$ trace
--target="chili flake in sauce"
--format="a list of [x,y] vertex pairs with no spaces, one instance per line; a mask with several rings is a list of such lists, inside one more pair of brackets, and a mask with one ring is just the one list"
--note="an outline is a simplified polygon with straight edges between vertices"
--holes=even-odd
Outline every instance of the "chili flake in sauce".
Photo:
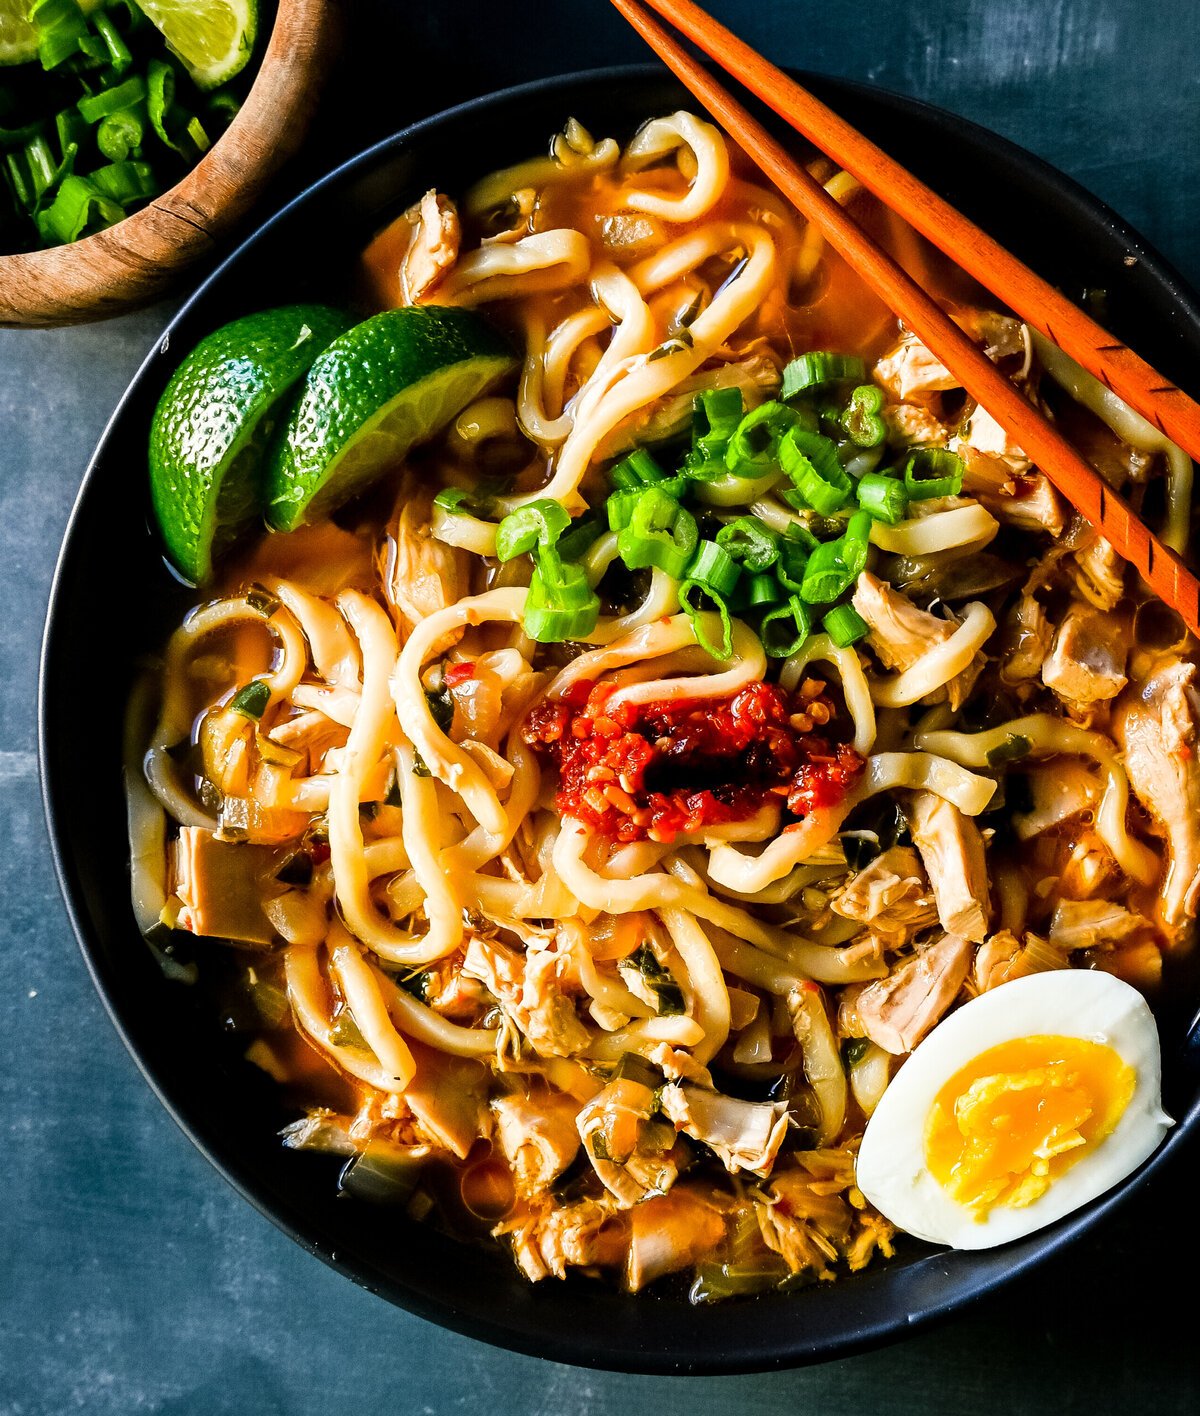
[[721,824],[745,820],[773,800],[797,818],[841,800],[856,782],[865,764],[855,749],[815,730],[830,724],[836,711],[819,683],[807,681],[796,696],[760,680],[729,697],[609,705],[615,686],[582,680],[556,701],[543,700],[530,711],[523,730],[524,739],[554,762],[559,772],[558,809],[604,836],[625,843],[648,838],[662,843]]

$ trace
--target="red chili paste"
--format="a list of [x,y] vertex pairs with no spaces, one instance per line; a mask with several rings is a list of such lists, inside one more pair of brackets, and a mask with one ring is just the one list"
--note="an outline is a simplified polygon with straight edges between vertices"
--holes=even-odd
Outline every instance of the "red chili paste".
[[773,799],[798,818],[840,801],[860,776],[864,760],[847,744],[833,741],[828,733],[836,709],[824,694],[790,695],[778,686],[756,681],[732,697],[608,705],[615,687],[586,680],[573,685],[559,701],[542,701],[531,710],[524,728],[524,739],[553,761],[559,772],[558,809],[606,837],[625,843],[647,838],[668,843],[678,835],[748,818]]

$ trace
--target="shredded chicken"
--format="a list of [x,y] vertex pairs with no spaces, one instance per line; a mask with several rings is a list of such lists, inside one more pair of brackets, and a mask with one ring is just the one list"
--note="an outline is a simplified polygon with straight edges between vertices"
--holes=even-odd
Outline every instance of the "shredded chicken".
[[1043,473],[1016,473],[1005,459],[957,442],[954,447],[964,461],[963,493],[974,497],[1001,522],[1027,531],[1046,532],[1057,538],[1065,530],[1068,506]]
[[932,886],[940,921],[946,932],[979,943],[986,937],[990,908],[987,866],[983,839],[973,820],[962,813],[951,803],[931,792],[913,793],[906,811],[913,838]]
[[1195,685],[1196,665],[1173,660],[1142,682],[1130,685],[1114,707],[1114,727],[1134,793],[1166,835],[1170,860],[1162,893],[1162,917],[1167,926],[1176,930],[1195,917],[1200,906],[1200,761],[1197,757],[1200,695]]
[[[396,616],[401,634],[406,638],[421,620],[455,603],[470,591],[470,557],[467,552],[434,539],[430,522],[433,492],[421,486],[411,472],[406,472],[396,504],[395,518],[384,547],[386,560],[384,582],[388,600]],[[449,645],[434,646],[439,653]]]
[[1074,604],[1067,612],[1059,624],[1049,653],[1042,667],[1042,681],[1064,701],[1086,705],[1115,698],[1127,683],[1125,668],[1130,645],[1128,621],[1117,615]]
[[571,1163],[579,1151],[580,1141],[576,1126],[577,1103],[561,1093],[532,1095],[517,1093],[492,1099],[491,1107],[496,1123],[496,1139],[511,1168],[518,1192],[532,1197],[545,1190]]
[[911,940],[916,933],[938,921],[937,907],[915,850],[909,847],[895,846],[884,852],[855,874],[829,904],[835,914],[864,924],[877,951],[898,950]]
[[907,334],[875,364],[873,379],[902,403],[917,397],[960,388],[960,380],[913,334]]
[[951,440],[950,448],[964,457],[973,452],[1002,463],[1013,474],[1025,474],[1032,464],[1019,445],[1014,442],[1004,427],[981,405],[977,405],[972,411],[963,430]]
[[654,1118],[655,1096],[649,1087],[630,1078],[614,1078],[578,1114],[575,1125],[597,1176],[623,1209],[639,1204],[649,1196],[667,1192],[677,1180],[682,1160],[672,1125]]
[[1070,560],[1072,577],[1079,593],[1100,611],[1112,611],[1124,595],[1124,578],[1127,564],[1118,554],[1110,542],[1103,537],[1096,537],[1085,547],[1072,553]]
[[1151,927],[1148,920],[1118,904],[1108,900],[1061,900],[1056,907],[1050,927],[1050,942],[1066,951],[1115,945]]
[[1068,968],[1071,964],[1066,950],[1031,933],[1025,934],[1023,942],[1006,929],[993,935],[977,949],[973,966],[973,979],[978,991],[983,992],[1015,979],[1036,973]]
[[756,1103],[745,1101],[687,1083],[672,1083],[661,1089],[661,1110],[682,1131],[705,1144],[721,1158],[730,1172],[747,1171],[762,1176],[769,1174],[787,1129],[786,1103]]
[[887,428],[889,441],[903,448],[918,446],[944,446],[948,439],[947,429],[926,406],[914,403],[886,404],[882,415]]
[[590,1034],[577,1015],[573,999],[563,991],[562,983],[571,966],[568,957],[548,951],[520,955],[496,941],[473,936],[467,948],[462,971],[467,977],[479,979],[497,1000],[536,1054],[543,1057],[568,1056],[586,1047]]
[[1029,592],[1020,597],[1006,619],[1004,635],[1005,653],[1001,657],[1000,676],[1005,684],[1016,685],[1038,678],[1051,643],[1053,632],[1041,603]]
[[[917,608],[908,597],[865,570],[858,579],[851,603],[871,629],[867,642],[886,668],[903,671],[911,667],[934,647],[950,638],[958,626],[956,621],[942,618]],[[969,666],[946,685],[922,701],[932,703],[948,700],[952,709],[957,710],[969,694],[985,662],[983,654],[977,654]]]
[[487,1075],[476,1061],[452,1055],[409,1041],[417,1065],[416,1072],[402,1096],[425,1137],[464,1160],[475,1140],[487,1132],[486,1115]]
[[616,1212],[609,1200],[585,1198],[577,1202],[559,1206],[550,1201],[520,1208],[493,1231],[495,1237],[510,1236],[517,1263],[526,1277],[535,1282],[551,1276],[565,1278],[567,1268],[584,1266],[615,1267],[624,1264],[628,1249],[627,1220]]
[[461,238],[461,229],[457,209],[451,199],[431,189],[405,214],[413,229],[399,273],[401,303],[405,305],[417,304],[435,289],[457,260]]
[[954,1002],[966,978],[971,960],[971,948],[967,940],[953,935],[946,936],[923,949],[888,977],[869,984],[857,997],[857,1014],[865,1036],[893,1055],[909,1053],[935,1025]]

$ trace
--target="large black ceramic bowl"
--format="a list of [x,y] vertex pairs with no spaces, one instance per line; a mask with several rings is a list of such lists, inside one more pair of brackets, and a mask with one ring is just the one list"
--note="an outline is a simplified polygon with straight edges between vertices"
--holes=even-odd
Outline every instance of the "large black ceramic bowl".
[[[138,656],[159,647],[185,604],[146,525],[145,448],[151,411],[178,359],[219,322],[269,304],[336,297],[359,249],[379,225],[431,185],[461,192],[476,176],[538,151],[571,114],[596,133],[627,137],[642,119],[688,101],[661,72],[642,68],[588,73],[509,90],[420,123],[364,153],[293,202],[229,257],[179,313],[130,386],[95,453],[70,522],[53,590],[42,665],[40,740],[45,803],[63,892],[95,984],[142,1071],[179,1124],[233,1185],[303,1246],[372,1291],[432,1321],[503,1346],[564,1361],[634,1371],[730,1372],[802,1364],[877,1344],[951,1312],[1081,1237],[1172,1156],[1200,1124],[1200,1102],[1184,1044],[1190,1020],[1184,1009],[1162,1016],[1167,1105],[1181,1122],[1143,1174],[1055,1228],[990,1253],[943,1252],[912,1242],[893,1263],[815,1290],[714,1307],[691,1308],[683,1299],[628,1297],[586,1281],[524,1283],[504,1255],[458,1245],[432,1229],[334,1195],[336,1170],[323,1158],[285,1152],[275,1135],[284,1118],[267,1079],[242,1060],[193,989],[165,981],[137,933],[128,900],[120,741],[123,704]],[[986,132],[944,112],[884,93],[813,77],[814,89],[1049,278],[1074,295],[1104,290],[1110,327],[1186,388],[1200,365],[1200,311],[1192,294],[1134,232],[1063,176]],[[87,695],[86,742],[80,736],[79,695]]]

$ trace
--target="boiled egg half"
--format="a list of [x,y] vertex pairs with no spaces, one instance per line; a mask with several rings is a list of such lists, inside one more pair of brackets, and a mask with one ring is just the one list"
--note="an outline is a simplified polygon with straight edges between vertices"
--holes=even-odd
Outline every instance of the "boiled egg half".
[[921,1239],[962,1249],[979,1249],[1005,1243],[1049,1225],[1113,1187],[1153,1153],[1173,1121],[1162,1111],[1160,1050],[1156,1023],[1143,997],[1129,985],[1103,972],[1061,970],[1014,980],[971,1000],[939,1024],[906,1060],[870,1117],[857,1160],[857,1184],[869,1201],[899,1228]]

